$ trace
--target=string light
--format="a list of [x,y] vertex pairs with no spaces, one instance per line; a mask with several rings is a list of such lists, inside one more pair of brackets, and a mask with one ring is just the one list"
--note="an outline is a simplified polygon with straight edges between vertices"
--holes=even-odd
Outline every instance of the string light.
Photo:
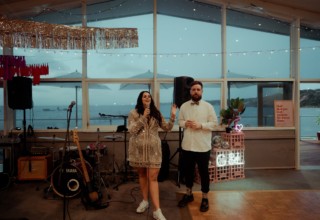
[[[222,52],[214,52],[200,53],[196,52],[192,53],[193,52],[177,53],[156,53],[158,54],[150,53],[144,53],[120,52],[118,53],[99,50],[93,50],[88,52],[88,55],[96,54],[100,54],[104,56],[127,57],[125,56],[134,57],[141,57],[148,58],[156,56],[160,58],[175,58],[182,57],[180,58],[189,57],[218,57],[222,56]],[[273,55],[282,53],[286,53],[291,52],[292,54],[295,50],[284,49],[280,49],[276,50],[271,50],[249,51],[244,51],[228,52],[228,56],[239,56],[262,55]],[[304,52],[311,51],[320,51],[320,46],[313,46],[311,47],[306,47],[297,49]],[[62,55],[71,52],[66,50],[57,50],[51,49],[53,50],[46,50],[45,53],[50,54],[50,53],[54,54],[58,53]],[[41,52],[45,50],[36,50],[30,49],[29,51],[30,53]],[[72,53],[77,56],[81,53],[79,49],[79,52]],[[20,49],[15,47],[14,49],[16,50]],[[27,56],[29,55],[24,55]]]

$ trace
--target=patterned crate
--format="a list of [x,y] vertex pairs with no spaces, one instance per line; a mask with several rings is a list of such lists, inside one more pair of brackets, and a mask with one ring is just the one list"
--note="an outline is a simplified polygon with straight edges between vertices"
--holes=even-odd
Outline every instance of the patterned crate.
[[219,182],[226,181],[230,179],[230,171],[229,166],[222,166],[220,167],[216,167],[215,172],[215,182]]
[[231,180],[239,178],[244,178],[244,154],[245,150],[244,148],[238,149],[223,149],[215,148],[213,152],[215,156],[215,163],[216,167],[215,176],[215,182],[220,182],[228,180]]
[[242,132],[237,132],[233,133],[222,133],[221,136],[224,140],[228,142],[231,149],[236,148],[243,148],[245,147],[244,142],[244,133]]
[[[209,164],[208,169],[209,167],[209,177],[210,183],[216,182],[215,181],[215,166],[213,164]],[[195,173],[195,177],[194,182],[200,184],[201,184],[201,181],[197,166],[196,165]]]
[[231,179],[241,179],[245,177],[244,171],[245,157],[245,149],[232,149],[230,154],[229,155],[230,174]]
[[237,165],[231,165],[230,168],[230,179],[232,180],[237,179],[241,179],[245,178],[244,165],[245,164],[241,164]]

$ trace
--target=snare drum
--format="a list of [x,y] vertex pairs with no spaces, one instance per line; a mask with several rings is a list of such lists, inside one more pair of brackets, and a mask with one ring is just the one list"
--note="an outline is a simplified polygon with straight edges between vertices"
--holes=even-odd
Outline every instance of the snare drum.
[[[78,157],[78,159],[70,161],[70,162],[65,164],[65,168],[62,164],[55,169],[52,174],[51,179],[51,183],[53,190],[57,195],[61,197],[72,198],[76,196],[80,193],[83,186],[85,182],[81,161]],[[83,162],[85,162],[88,173],[90,179],[93,179],[93,170],[90,164],[86,161]],[[62,171],[65,170],[65,172]]]

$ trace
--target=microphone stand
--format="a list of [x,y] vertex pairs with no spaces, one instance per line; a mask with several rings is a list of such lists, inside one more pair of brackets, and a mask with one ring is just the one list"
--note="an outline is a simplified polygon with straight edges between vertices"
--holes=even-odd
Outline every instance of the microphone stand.
[[[63,150],[62,161],[62,168],[61,166],[62,172],[61,171],[60,174],[59,181],[60,181],[59,185],[61,185],[61,174],[64,178],[65,176],[66,172],[66,162],[67,164],[66,157],[66,149],[68,144],[68,146],[70,145],[69,136],[70,131],[69,130],[70,126],[70,122],[72,110],[72,105],[70,108],[70,105],[67,111],[67,127],[65,141]],[[67,219],[66,218],[66,191],[65,184],[67,183],[62,183],[64,184],[63,191],[63,220]],[[64,181],[66,179],[63,179],[63,180]]]

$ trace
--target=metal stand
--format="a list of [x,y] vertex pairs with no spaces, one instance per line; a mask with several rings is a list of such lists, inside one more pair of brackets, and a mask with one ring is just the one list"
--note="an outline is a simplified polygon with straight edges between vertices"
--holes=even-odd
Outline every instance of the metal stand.
[[[177,177],[176,184],[180,189],[180,183],[183,178],[183,173],[181,171],[181,157],[180,153],[182,149],[181,145],[183,134],[181,127],[179,127],[179,145],[174,154],[170,157],[169,162],[169,163],[177,168]],[[172,159],[179,153],[178,164],[176,164],[172,163]]]
[[[102,117],[111,118],[115,117],[116,118],[123,118],[124,124],[117,127],[117,133],[124,132],[124,173],[123,177],[122,182],[121,182],[115,186],[114,185],[114,189],[118,189],[118,186],[126,182],[127,182],[127,176],[128,172],[127,165],[127,130],[128,132],[127,125],[127,120],[128,116],[124,115],[110,115],[98,113]],[[104,137],[107,138],[109,137],[109,139],[113,137],[108,136]],[[115,161],[114,161],[113,162],[113,168],[114,170],[114,165]],[[113,156],[114,158],[114,154]],[[113,161],[114,159],[113,157]]]

